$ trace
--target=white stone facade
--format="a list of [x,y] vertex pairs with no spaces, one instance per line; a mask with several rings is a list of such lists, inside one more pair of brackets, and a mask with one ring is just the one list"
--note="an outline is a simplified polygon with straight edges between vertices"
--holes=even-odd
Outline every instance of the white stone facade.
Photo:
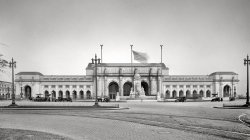
[[[146,99],[156,99],[156,95],[160,95],[162,99],[173,98],[184,96],[191,98],[196,98],[198,97],[203,99],[210,98],[215,96],[227,98],[231,97],[235,97],[237,93],[238,75],[233,72],[216,72],[209,75],[169,75],[169,70],[164,64],[158,63],[138,63],[134,64],[126,63],[103,63],[97,65],[97,96],[108,96],[112,99],[114,99],[119,95],[119,99],[131,99],[131,94],[135,93],[135,98],[141,95],[135,92],[137,87],[134,83],[136,72],[141,82],[140,88]],[[74,99],[88,99],[95,98],[96,94],[95,65],[90,63],[86,69],[86,75],[44,75],[38,72],[21,72],[16,75],[16,95],[24,98],[51,95],[52,98],[65,97],[70,97]]]

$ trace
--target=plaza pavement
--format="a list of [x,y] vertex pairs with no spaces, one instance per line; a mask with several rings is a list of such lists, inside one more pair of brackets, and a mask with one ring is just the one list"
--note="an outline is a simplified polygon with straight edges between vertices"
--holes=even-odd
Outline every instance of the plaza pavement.
[[[127,103],[123,102],[118,104],[122,107],[131,108],[124,110],[69,110],[65,111],[57,110],[0,110],[0,128],[10,128],[32,130],[51,133],[75,139],[147,139],[226,139],[249,139],[250,129],[238,120],[240,115],[245,114],[250,115],[249,109],[217,109],[213,106],[223,106],[223,103],[239,104],[245,101],[225,102],[196,102],[176,103],[172,102],[138,101],[128,101]],[[66,106],[81,106],[93,105],[93,102],[62,102],[58,103],[51,102],[47,103],[41,102],[18,101],[17,105],[25,105]],[[12,101],[1,101],[0,106],[4,106],[9,105]],[[109,103],[100,103],[100,105],[108,105],[117,104],[117,102],[113,102]]]

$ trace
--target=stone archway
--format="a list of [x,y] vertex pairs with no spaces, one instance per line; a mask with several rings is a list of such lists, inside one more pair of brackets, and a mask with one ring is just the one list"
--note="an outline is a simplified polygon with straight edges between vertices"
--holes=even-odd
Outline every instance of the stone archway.
[[84,93],[81,89],[80,94],[80,99],[84,99]]
[[88,90],[86,93],[87,99],[91,99],[91,92]]
[[109,95],[110,99],[115,99],[116,97],[117,92],[119,92],[119,85],[115,82],[111,82],[109,85]]
[[25,91],[25,97],[26,99],[30,98],[32,94],[31,95],[32,92],[31,87],[27,85],[27,87],[26,85],[24,89]]
[[200,97],[204,97],[204,93],[203,90],[200,90],[199,95]]
[[44,97],[47,98],[49,97],[49,91],[46,90],[44,93]]
[[149,87],[147,82],[143,81],[141,82],[141,86],[144,90],[146,96],[149,96],[148,87]]
[[174,91],[172,91],[172,97],[175,98],[177,97],[177,93],[174,89]]
[[207,90],[206,93],[206,97],[211,97],[211,93],[210,90]]
[[190,91],[188,89],[186,92],[186,97],[191,97]]
[[70,97],[70,93],[67,89],[66,94],[66,98],[69,98]]
[[166,99],[170,98],[170,91],[168,89],[165,93],[165,97]]
[[77,99],[77,93],[74,89],[73,94],[73,99]]
[[231,86],[228,85],[224,86],[223,91],[223,97],[229,97],[230,93],[230,87]]
[[180,90],[179,93],[179,97],[184,97],[184,94],[182,90]]
[[59,97],[63,98],[63,93],[60,89],[59,93]]
[[132,85],[132,83],[130,82],[126,82],[125,84],[124,82],[123,89],[123,96],[129,96],[131,91]]
[[193,98],[198,98],[198,95],[196,90],[194,90],[193,93]]
[[56,97],[56,93],[53,89],[52,94],[52,101],[55,101]]

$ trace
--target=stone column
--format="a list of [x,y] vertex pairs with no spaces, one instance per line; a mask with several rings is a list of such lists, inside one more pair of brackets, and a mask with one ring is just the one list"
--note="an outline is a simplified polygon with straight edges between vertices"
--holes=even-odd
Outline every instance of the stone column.
[[122,84],[122,76],[119,76],[119,96],[121,96],[122,90],[123,89]]

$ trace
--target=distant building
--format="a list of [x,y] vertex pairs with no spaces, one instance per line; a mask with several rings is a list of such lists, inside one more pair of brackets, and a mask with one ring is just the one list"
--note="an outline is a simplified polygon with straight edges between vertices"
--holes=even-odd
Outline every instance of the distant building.
[[[166,99],[180,97],[195,98],[210,99],[215,96],[222,97],[227,100],[230,97],[235,97],[237,93],[238,78],[238,74],[231,72],[215,72],[208,75],[169,75],[169,69],[162,63],[133,63],[131,66],[131,63],[100,63],[97,68],[97,92],[99,97],[108,96],[112,99],[119,99],[124,100],[133,98],[154,99],[160,98],[161,99]],[[53,98],[64,97],[70,97],[74,99],[88,99],[95,98],[95,81],[95,68],[93,63],[89,63],[86,69],[86,75],[44,75],[38,72],[20,72],[16,74],[16,94],[25,98],[40,96],[49,96]]]
[[12,92],[12,83],[4,81],[0,81],[0,99],[10,99],[11,96],[10,96]]

